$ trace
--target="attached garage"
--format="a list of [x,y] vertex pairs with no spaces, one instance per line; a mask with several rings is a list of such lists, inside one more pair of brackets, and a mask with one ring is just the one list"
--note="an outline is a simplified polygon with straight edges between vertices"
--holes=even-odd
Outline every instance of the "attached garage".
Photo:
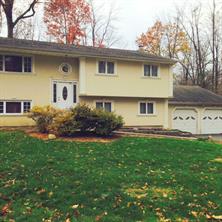
[[193,109],[183,109],[177,108],[173,113],[173,129],[178,129],[182,131],[189,132],[190,132],[193,134],[197,134],[198,115],[197,112]]
[[169,100],[169,127],[173,129],[177,129],[186,132],[190,132],[193,134],[222,134],[222,97],[207,90],[197,86],[175,86],[174,89],[174,97]]
[[202,134],[221,134],[222,132],[222,109],[205,109],[201,118],[202,128]]

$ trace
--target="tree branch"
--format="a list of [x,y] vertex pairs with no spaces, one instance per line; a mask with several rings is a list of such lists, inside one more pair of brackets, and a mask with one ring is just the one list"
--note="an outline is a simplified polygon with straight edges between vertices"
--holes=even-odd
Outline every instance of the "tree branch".
[[[35,6],[38,2],[38,0],[33,0],[33,1],[30,5],[28,9],[26,10],[19,16],[17,18],[13,23],[14,27],[21,19],[23,19],[29,18],[35,15]],[[30,12],[31,11],[33,12],[29,15],[25,15]],[[0,0],[1,1],[3,0]]]

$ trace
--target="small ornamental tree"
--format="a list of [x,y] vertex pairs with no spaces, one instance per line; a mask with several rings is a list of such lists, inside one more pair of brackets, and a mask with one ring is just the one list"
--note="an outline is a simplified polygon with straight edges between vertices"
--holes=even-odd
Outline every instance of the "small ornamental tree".
[[84,0],[51,0],[45,4],[44,17],[44,21],[47,26],[48,34],[56,38],[57,42],[68,44],[79,44],[82,38],[84,38],[86,34],[85,31],[85,27],[90,21],[91,16],[90,7],[88,3]]

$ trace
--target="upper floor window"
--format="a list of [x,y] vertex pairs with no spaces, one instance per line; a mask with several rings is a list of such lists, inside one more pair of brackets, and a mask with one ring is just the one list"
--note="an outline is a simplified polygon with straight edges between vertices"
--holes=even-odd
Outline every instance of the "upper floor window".
[[110,61],[99,61],[98,64],[98,73],[101,74],[114,74],[115,72],[115,63]]
[[28,57],[12,55],[0,55],[0,71],[11,72],[18,72],[31,73],[32,71],[32,57]]
[[152,102],[140,102],[139,105],[139,114],[144,115],[153,115],[154,113],[154,103]]
[[145,64],[144,67],[144,76],[151,77],[158,77],[158,72],[159,70],[157,65],[149,65]]
[[110,102],[103,102],[97,101],[96,104],[96,109],[103,109],[108,112],[112,112],[112,103]]

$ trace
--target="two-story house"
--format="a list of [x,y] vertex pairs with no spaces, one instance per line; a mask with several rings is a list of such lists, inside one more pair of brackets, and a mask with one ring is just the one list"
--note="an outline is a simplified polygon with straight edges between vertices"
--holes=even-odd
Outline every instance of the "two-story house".
[[35,105],[41,106],[49,104],[59,108],[68,108],[74,106],[78,103],[85,103],[95,107],[102,108],[108,111],[113,111],[123,116],[126,125],[137,126],[157,126],[168,127],[168,99],[172,97],[173,93],[173,77],[171,71],[171,67],[176,61],[165,58],[146,54],[138,51],[98,48],[34,41],[0,38],[0,124],[5,126],[10,125],[16,126],[34,124],[31,120],[26,117],[26,113]]
[[[175,90],[176,98],[173,98],[173,75],[171,70],[176,61],[173,60],[144,53],[140,51],[113,49],[68,45],[36,41],[0,38],[0,126],[21,126],[35,124],[32,120],[28,118],[26,113],[35,105],[41,106],[48,105],[64,109],[74,106],[79,103],[85,103],[93,107],[102,108],[108,111],[113,111],[124,117],[125,125],[130,126],[142,126],[170,128],[176,128],[195,133],[202,133],[201,122],[202,114],[194,113],[200,108],[194,109],[196,101],[191,104],[183,100],[185,95],[188,92],[187,100],[192,99],[192,93],[189,89],[178,92],[178,88]],[[204,104],[206,94],[204,95],[202,105],[210,106],[216,116],[222,119],[222,97],[218,97],[214,94],[210,95],[217,100],[214,104]],[[216,132],[222,132],[222,127],[215,119],[214,123],[218,125]],[[181,92],[184,96],[179,96]],[[197,91],[198,96],[201,93]]]

